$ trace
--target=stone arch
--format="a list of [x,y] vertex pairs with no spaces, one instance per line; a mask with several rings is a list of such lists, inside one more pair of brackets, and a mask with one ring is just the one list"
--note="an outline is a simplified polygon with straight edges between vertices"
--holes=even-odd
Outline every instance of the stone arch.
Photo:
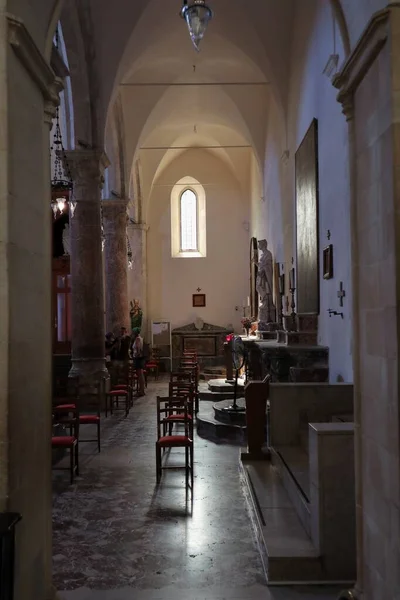
[[331,6],[339,28],[342,40],[344,50],[346,58],[350,55],[351,50],[351,46],[349,33],[346,20],[340,0],[330,0]]

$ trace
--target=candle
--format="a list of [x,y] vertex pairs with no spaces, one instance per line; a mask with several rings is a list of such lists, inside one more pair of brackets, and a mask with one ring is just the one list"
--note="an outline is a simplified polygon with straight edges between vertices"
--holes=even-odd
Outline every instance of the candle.
[[290,270],[289,275],[289,288],[292,289],[290,290],[295,289],[295,271],[294,267]]
[[247,306],[250,306],[250,298],[248,295],[247,300]]
[[282,297],[284,295],[285,289],[285,277],[283,273],[279,278],[279,293]]

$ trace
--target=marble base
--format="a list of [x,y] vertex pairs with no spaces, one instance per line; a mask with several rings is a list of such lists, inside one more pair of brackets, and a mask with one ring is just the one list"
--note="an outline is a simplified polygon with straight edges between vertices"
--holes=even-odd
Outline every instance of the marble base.
[[309,345],[313,346],[317,345],[317,332],[300,331],[294,332],[296,331],[286,331],[284,337],[284,343],[287,345]]
[[290,315],[283,315],[282,317],[284,330],[288,332],[295,331],[296,331],[297,327],[297,323],[296,318],[294,321],[292,315],[288,314]]
[[314,313],[298,313],[296,317],[297,323],[297,327],[298,331],[305,332],[314,332],[318,330],[318,314]]
[[257,333],[258,339],[265,340],[272,340],[276,341],[278,332],[276,331],[266,331],[258,330]]
[[291,382],[297,383],[312,382],[329,382],[329,367],[325,366],[320,367],[316,366],[314,367],[305,368],[297,367],[290,367],[290,373],[289,377]]
[[213,407],[215,419],[221,423],[245,426],[246,424],[246,419],[245,402],[244,398],[237,398],[237,409],[232,408],[233,404],[233,400],[223,400],[214,404]]

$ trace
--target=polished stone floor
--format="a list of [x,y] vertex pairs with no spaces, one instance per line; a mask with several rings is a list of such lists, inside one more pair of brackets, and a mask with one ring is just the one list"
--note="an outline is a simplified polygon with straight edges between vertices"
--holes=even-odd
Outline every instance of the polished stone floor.
[[[336,590],[319,589],[267,588],[253,529],[252,515],[239,465],[239,447],[225,444],[218,444],[195,437],[195,477],[193,499],[185,494],[183,472],[171,471],[164,473],[161,485],[155,486],[155,465],[154,444],[156,432],[155,397],[166,393],[166,383],[150,383],[146,397],[137,399],[128,419],[122,415],[104,419],[102,452],[97,454],[92,444],[83,444],[81,452],[81,476],[73,486],[68,485],[68,473],[55,472],[53,521],[54,537],[54,582],[63,600],[229,600],[270,600],[306,600],[320,598],[335,598]],[[178,449],[170,460],[178,461],[183,457]]]

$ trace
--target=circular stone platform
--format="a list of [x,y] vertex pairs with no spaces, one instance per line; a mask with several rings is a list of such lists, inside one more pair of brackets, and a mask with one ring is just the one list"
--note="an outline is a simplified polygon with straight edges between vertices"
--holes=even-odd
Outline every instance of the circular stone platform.
[[213,404],[214,414],[216,420],[222,423],[234,425],[246,426],[246,421],[245,402],[244,398],[237,398],[237,405],[239,410],[229,409],[233,404],[233,399],[223,400]]

